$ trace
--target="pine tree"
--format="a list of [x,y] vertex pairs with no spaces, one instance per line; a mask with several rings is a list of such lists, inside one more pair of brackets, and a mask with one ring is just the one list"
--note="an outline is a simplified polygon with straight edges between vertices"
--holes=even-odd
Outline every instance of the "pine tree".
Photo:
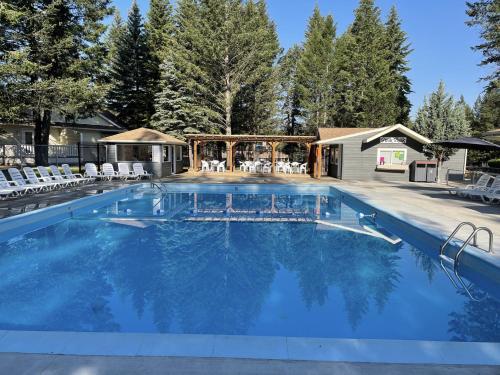
[[278,80],[277,72],[275,68],[275,62],[280,49],[274,23],[270,21],[264,1],[253,2],[249,1],[243,9],[244,25],[244,33],[251,38],[246,37],[246,43],[252,43],[252,38],[259,42],[260,47],[254,51],[256,57],[249,61],[250,65],[245,68],[250,74],[247,82],[243,82],[235,97],[232,109],[231,131],[238,133],[261,134],[269,134],[275,132],[277,127],[276,118],[278,110],[277,106],[278,94],[277,88]]
[[179,138],[183,138],[187,132],[197,131],[199,128],[203,129],[203,125],[206,120],[203,112],[199,112],[199,109],[193,104],[192,99],[187,90],[178,76],[178,70],[175,68],[174,63],[167,58],[161,67],[162,71],[161,84],[160,92],[156,95],[155,106],[155,113],[152,117],[151,127],[157,130],[174,135]]
[[173,8],[169,0],[151,0],[148,14],[148,18],[145,27],[147,34],[149,48],[151,52],[152,87],[158,92],[161,70],[160,66],[169,55],[169,51],[172,47],[172,38],[174,29],[173,16]]
[[[204,0],[199,2],[192,0],[179,0],[176,15],[176,29],[172,51],[173,62],[198,112],[205,113],[207,120],[205,130],[209,132],[224,132],[230,135],[233,129],[247,129],[251,132],[255,131],[256,124],[265,124],[272,115],[272,101],[266,99],[274,96],[273,78],[273,63],[279,51],[279,46],[274,25],[268,18],[264,1],[242,3],[235,0]],[[249,115],[243,116],[245,110]],[[247,108],[254,108],[251,112]]]
[[390,68],[390,63],[385,43],[385,28],[380,19],[380,9],[374,5],[373,0],[360,0],[360,4],[356,10],[354,22],[347,31],[348,35],[343,38],[342,44],[337,50],[336,54],[344,53],[344,56],[337,56],[336,60],[340,60],[340,66],[335,66],[335,78],[339,73],[344,76],[333,86],[337,95],[341,95],[345,92],[347,96],[345,102],[336,100],[336,119],[340,118],[339,122],[344,123],[348,120],[348,126],[359,127],[377,127],[395,124],[398,113],[395,103],[397,94]]
[[148,125],[154,110],[154,96],[152,88],[152,79],[151,56],[141,15],[136,2],[134,1],[130,10],[125,28],[117,40],[116,55],[111,64],[110,74],[112,87],[108,95],[108,108],[130,129]]
[[298,65],[298,82],[299,86],[301,103],[304,109],[307,133],[314,134],[319,126],[326,127],[331,119],[332,69],[334,41],[336,31],[332,16],[330,15],[323,17],[320,12],[319,8],[316,6],[310,19],[306,33],[306,38]]
[[[419,109],[417,113],[414,126],[414,130],[433,141],[450,140],[462,136],[468,135],[470,131],[470,125],[467,119],[464,105],[459,102],[455,102],[452,96],[446,93],[444,83],[440,82],[436,91],[430,95],[429,99],[425,99],[423,105]],[[437,145],[432,144],[425,147],[427,152],[437,159],[439,166],[446,160],[455,153],[456,150]]]
[[390,11],[385,27],[385,49],[388,57],[390,73],[392,76],[392,81],[396,88],[397,93],[395,105],[396,107],[396,117],[395,122],[402,124],[407,124],[409,119],[409,115],[411,108],[411,104],[408,96],[411,92],[411,83],[406,74],[409,70],[407,58],[411,51],[410,47],[408,43],[406,34],[401,27],[401,22],[397,13],[395,6],[393,6]]
[[125,31],[125,28],[119,10],[115,8],[113,19],[106,38],[106,45],[108,53],[107,54],[107,58],[108,64],[107,63],[108,70],[109,74],[109,69],[112,62],[117,56],[118,42],[122,35]]
[[[16,120],[23,119],[31,121],[35,124],[34,145],[48,145],[52,113],[57,112],[67,117],[75,117],[88,114],[97,108],[105,92],[105,88],[102,84],[102,66],[104,65],[105,49],[102,37],[106,29],[102,19],[111,14],[110,0],[65,0],[67,1],[14,3],[4,9],[4,2],[0,7],[0,84],[2,88],[0,95],[0,117]],[[35,147],[35,162],[39,165],[46,165],[48,161],[48,147]]]
[[473,111],[474,113],[474,118],[472,130],[473,135],[479,137],[487,131],[500,128],[500,92],[495,89],[487,89],[483,94],[479,96],[475,103]]
[[498,26],[500,23],[500,0],[479,0],[474,2],[466,2],[467,6],[467,14],[471,19],[466,23],[470,26],[479,26],[481,30],[481,36],[484,42],[472,48],[482,51],[484,58],[480,65],[486,65],[493,64],[493,72],[483,79],[490,81],[490,87],[495,87],[498,89],[500,78],[500,31]]
[[302,108],[300,102],[300,95],[298,86],[297,77],[298,64],[302,50],[300,46],[294,45],[287,52],[280,60],[278,73],[279,77],[280,105],[280,118],[283,130],[288,135],[299,135],[303,132],[301,120],[302,114]]

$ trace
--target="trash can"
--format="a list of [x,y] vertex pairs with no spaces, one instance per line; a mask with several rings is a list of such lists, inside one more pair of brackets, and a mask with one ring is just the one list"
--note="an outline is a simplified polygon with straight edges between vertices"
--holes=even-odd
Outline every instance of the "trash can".
[[437,163],[434,161],[414,161],[410,166],[410,181],[415,182],[435,182],[437,175]]

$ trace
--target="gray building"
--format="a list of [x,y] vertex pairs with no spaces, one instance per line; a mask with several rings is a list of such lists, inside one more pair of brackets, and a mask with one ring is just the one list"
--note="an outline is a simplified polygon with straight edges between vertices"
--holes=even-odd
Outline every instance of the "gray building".
[[[397,181],[409,181],[411,164],[416,161],[428,161],[428,157],[424,153],[424,146],[432,142],[428,139],[401,124],[380,128],[319,128],[318,133],[318,140],[316,144],[322,146],[322,174],[345,180],[374,180]],[[440,175],[443,179],[448,170],[455,177],[462,177],[465,170],[466,150],[458,150],[452,157],[441,166]]]
[[106,161],[113,164],[116,170],[117,163],[128,163],[131,169],[133,162],[141,162],[146,170],[159,178],[183,172],[183,148],[187,143],[168,135],[152,129],[144,128],[139,128],[133,130],[100,139],[98,142],[106,146]]

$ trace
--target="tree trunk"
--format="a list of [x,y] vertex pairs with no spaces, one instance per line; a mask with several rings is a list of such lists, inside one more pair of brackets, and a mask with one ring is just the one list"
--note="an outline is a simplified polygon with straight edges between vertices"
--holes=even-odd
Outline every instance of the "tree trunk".
[[48,149],[50,129],[51,110],[42,110],[40,114],[38,111],[34,113],[35,131],[34,137],[35,149],[35,164],[38,166],[45,166],[49,164],[48,157]]

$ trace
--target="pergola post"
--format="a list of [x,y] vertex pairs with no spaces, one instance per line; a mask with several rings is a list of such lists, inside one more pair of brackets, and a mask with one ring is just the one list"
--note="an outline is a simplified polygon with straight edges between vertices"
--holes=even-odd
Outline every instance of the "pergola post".
[[277,171],[274,169],[276,169],[275,165],[276,159],[276,150],[277,142],[271,142],[271,165],[273,175]]
[[236,148],[235,150],[236,145],[238,142],[234,141],[236,142],[231,142],[231,172],[234,172],[235,168],[235,162]]
[[226,141],[226,166],[228,171],[232,171],[232,142],[228,141],[227,143]]
[[195,171],[196,173],[198,166],[197,168],[198,162],[198,144],[199,142],[195,140],[193,143],[193,171]]
[[320,144],[318,144],[316,150],[316,178],[319,179],[321,178],[322,170],[322,145]]
[[306,160],[306,164],[307,168],[311,169],[310,160],[311,144],[309,143],[305,143],[306,149],[306,155],[307,153]]

